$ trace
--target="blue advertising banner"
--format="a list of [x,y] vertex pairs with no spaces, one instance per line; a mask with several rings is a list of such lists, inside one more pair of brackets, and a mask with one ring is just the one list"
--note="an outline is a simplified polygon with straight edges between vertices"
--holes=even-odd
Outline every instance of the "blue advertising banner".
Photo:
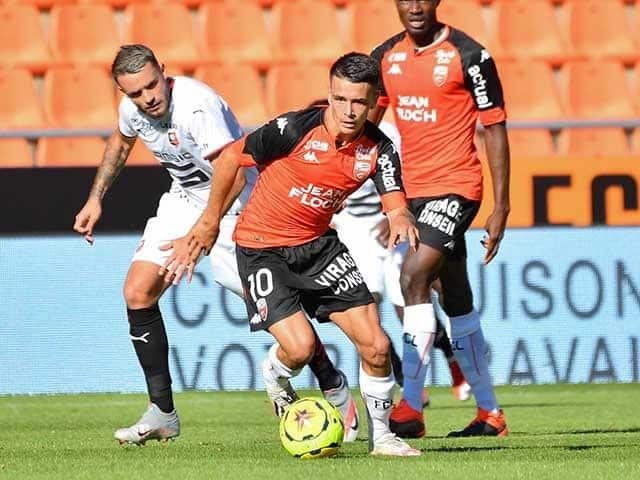
[[[640,228],[602,228],[526,229],[508,231],[498,257],[488,266],[482,266],[481,230],[468,233],[470,277],[489,347],[490,365],[496,384],[576,382],[638,381],[640,357],[640,248],[636,242]],[[138,239],[136,235],[99,236],[93,248],[76,236],[0,238],[0,394],[145,391],[145,384],[129,340],[125,306],[121,294],[122,284]],[[160,302],[170,342],[170,362],[176,391],[192,389],[263,389],[258,369],[272,338],[266,333],[250,333],[243,302],[213,283],[209,262],[203,260],[192,284],[183,284],[168,291]],[[318,329],[336,363],[348,376],[352,385],[357,385],[357,357],[353,348],[336,326],[322,325]],[[385,302],[381,306],[382,324],[400,349],[401,328],[391,305]],[[428,382],[445,385],[451,380],[442,354],[436,351]],[[299,388],[315,385],[308,369],[294,383]]]

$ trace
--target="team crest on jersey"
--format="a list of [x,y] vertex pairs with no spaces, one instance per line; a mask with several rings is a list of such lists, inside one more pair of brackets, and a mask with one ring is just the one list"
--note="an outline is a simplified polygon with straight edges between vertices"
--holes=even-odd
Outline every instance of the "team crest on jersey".
[[368,177],[370,173],[371,167],[371,163],[367,161],[357,160],[354,163],[354,168],[353,172],[354,176],[357,180],[361,181]]
[[169,129],[168,132],[168,137],[170,144],[177,147],[179,145],[179,141],[178,137],[177,130],[173,129]]
[[448,79],[448,67],[445,65],[435,65],[433,72],[433,78],[434,84],[438,87],[442,87]]
[[267,302],[265,298],[259,298],[256,303],[256,306],[260,317],[262,321],[266,321],[268,313],[268,309]]

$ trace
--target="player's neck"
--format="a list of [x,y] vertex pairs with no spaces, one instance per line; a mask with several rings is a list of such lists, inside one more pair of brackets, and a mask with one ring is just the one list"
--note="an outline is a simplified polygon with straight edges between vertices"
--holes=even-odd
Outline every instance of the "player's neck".
[[439,22],[435,22],[423,35],[417,36],[409,34],[410,39],[414,45],[416,50],[422,50],[431,46],[432,45],[441,41],[447,30],[445,25]]
[[352,134],[345,134],[341,133],[337,124],[329,111],[329,109],[325,109],[323,120],[323,124],[328,133],[334,140],[336,148],[340,148],[350,143],[359,137],[363,131],[364,127],[359,130],[359,131]]

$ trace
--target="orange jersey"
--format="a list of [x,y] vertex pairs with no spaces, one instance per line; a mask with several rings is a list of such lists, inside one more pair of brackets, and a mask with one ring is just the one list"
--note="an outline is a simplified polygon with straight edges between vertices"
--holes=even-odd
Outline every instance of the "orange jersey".
[[395,35],[373,50],[372,55],[379,62],[383,80],[381,95],[378,102],[383,107],[391,106],[401,138],[401,151],[404,185],[408,198],[428,197],[454,193],[472,200],[482,200],[482,176],[481,167],[473,140],[477,119],[485,126],[506,121],[502,89],[493,59],[483,47],[461,31],[445,25],[445,33],[434,43],[418,50],[405,32]]
[[362,134],[350,143],[337,148],[336,141],[325,128],[323,121],[325,108],[316,107],[288,113],[273,120],[235,144],[232,148],[241,151],[240,162],[243,166],[257,166],[260,173],[255,187],[237,223],[234,239],[238,245],[250,248],[284,247],[301,245],[319,237],[327,231],[333,214],[341,208],[345,199],[371,177],[387,209],[405,205],[399,156],[392,142],[373,124],[367,121]]

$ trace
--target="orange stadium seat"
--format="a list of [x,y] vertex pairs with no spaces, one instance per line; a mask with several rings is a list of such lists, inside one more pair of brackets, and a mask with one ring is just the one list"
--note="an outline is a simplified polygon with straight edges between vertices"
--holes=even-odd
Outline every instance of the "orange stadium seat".
[[111,8],[106,5],[63,5],[54,7],[50,12],[51,38],[50,44],[54,58],[66,63],[81,64],[97,64],[103,66],[110,66],[119,46],[117,28]]
[[549,158],[555,155],[554,143],[551,133],[546,129],[541,128],[539,129],[509,129],[508,134],[511,157],[516,163],[521,159],[536,157],[542,157]]
[[160,63],[170,63],[185,68],[194,69],[198,64],[200,59],[195,40],[194,28],[189,11],[185,6],[178,3],[170,2],[166,3],[135,4],[127,6],[125,18],[126,32],[125,38],[128,43],[142,43],[152,48]]
[[[149,0],[75,0],[71,3],[103,4],[108,5],[114,8],[121,9],[133,4],[140,3],[148,3],[151,1]],[[165,0],[157,0],[160,2]],[[155,0],[150,0],[152,1],[157,1]]]
[[493,57],[502,57],[503,53],[501,47],[490,34],[485,23],[481,5],[475,0],[443,1],[438,8],[438,19],[469,35],[489,50]]
[[497,37],[505,56],[515,60],[544,60],[555,65],[562,63],[570,57],[569,48],[562,36],[555,15],[553,6],[546,1],[516,0],[502,0],[496,5],[497,25]]
[[274,67],[268,72],[266,89],[268,110],[271,117],[288,111],[302,109],[315,100],[328,97],[328,70],[326,66],[317,64],[301,65],[285,65]]
[[568,14],[567,18],[570,37],[577,54],[585,58],[600,59],[604,58],[620,60],[626,63],[634,63],[640,56],[640,52],[634,45],[631,29],[624,5],[618,0],[604,2],[600,0],[567,0]]
[[6,67],[25,67],[37,73],[42,72],[51,65],[51,57],[41,24],[38,12],[34,5],[0,5],[0,54],[0,65]]
[[159,165],[159,162],[150,150],[146,147],[142,141],[138,139],[135,143],[130,153],[126,163],[127,166],[152,165]]
[[371,52],[372,49],[388,38],[404,30],[399,18],[394,2],[386,0],[375,0],[363,1],[354,1],[348,6],[349,22],[349,27],[353,40],[354,50],[362,52]]
[[116,120],[114,100],[114,90],[113,83],[108,73],[103,69],[96,67],[79,68],[65,67],[56,67],[48,70],[45,75],[43,88],[45,112],[51,124],[58,127],[73,128],[113,128]]
[[0,140],[0,168],[16,168],[33,167],[33,156],[30,147],[26,139],[21,138],[4,138]]
[[49,9],[56,5],[69,5],[67,4],[77,3],[77,0],[0,0],[0,3],[5,4],[23,4],[32,5],[38,8],[44,10]]
[[555,84],[551,68],[545,63],[541,61],[532,61],[530,62],[499,62],[498,68],[504,92],[506,107],[509,118],[514,119],[520,119],[541,120],[562,118],[564,115],[560,100],[559,91]]
[[243,64],[235,65],[219,65],[202,67],[196,70],[196,78],[208,84],[225,99],[242,125],[247,126],[258,126],[268,119],[261,79],[257,71],[249,65]]
[[574,128],[564,129],[560,134],[558,144],[559,154],[567,156],[597,157],[614,156],[627,156],[631,153],[624,129],[612,127],[614,128]]
[[257,3],[249,2],[239,2],[235,0],[226,0],[217,2],[205,4],[201,9],[204,24],[202,41],[205,60],[228,63],[236,61],[248,62],[261,68],[267,68],[273,61],[273,50],[264,19],[262,9]]
[[98,166],[101,162],[105,145],[105,141],[99,137],[72,137],[54,138],[50,137],[40,139],[36,148],[36,165],[43,167],[75,167]]
[[632,145],[631,146],[632,153],[637,156],[640,156],[640,127],[636,127],[632,135],[631,140]]
[[567,100],[567,113],[578,118],[591,119],[626,119],[637,118],[631,99],[630,91],[623,66],[619,62],[602,60],[604,61],[583,61],[569,62],[566,66],[564,92],[564,96]]
[[4,93],[0,97],[0,128],[5,129],[32,128],[41,128],[45,126],[44,116],[31,74],[26,69],[0,69],[0,91]]
[[278,60],[296,62],[324,62],[328,64],[336,60],[346,50],[341,39],[341,33],[335,8],[329,0],[299,0],[295,2],[288,1],[276,3],[272,11],[272,23]]

